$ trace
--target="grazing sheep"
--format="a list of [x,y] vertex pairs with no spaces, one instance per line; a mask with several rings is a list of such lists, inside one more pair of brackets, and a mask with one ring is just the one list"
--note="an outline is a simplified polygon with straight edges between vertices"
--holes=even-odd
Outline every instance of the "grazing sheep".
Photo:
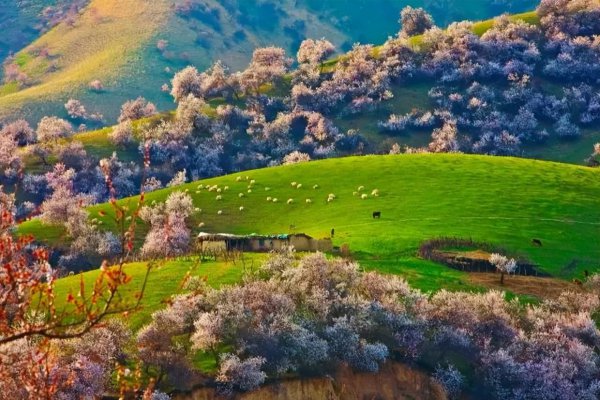
[[335,194],[331,193],[327,196],[333,199],[335,199],[336,198]]
[[201,210],[201,209],[197,207],[193,210],[195,210],[195,212],[200,212]]
[[298,186],[297,185],[297,182],[293,181],[295,182],[291,182],[291,186],[294,187]]
[[371,193],[372,196],[377,196],[375,197],[379,196],[379,191],[378,189],[374,189]]
[[225,191],[229,190],[229,186],[226,186],[222,189]]
[[244,207],[242,206],[240,206],[239,209],[240,212],[244,211]]
[[219,187],[217,190],[217,193],[221,193],[222,191],[221,187],[220,189]]
[[290,199],[287,200],[287,204],[291,204],[295,201],[294,200],[290,198]]
[[199,184],[197,187],[197,189],[203,189],[204,187],[204,185],[203,184]]
[[300,189],[302,186],[302,184],[298,183],[296,187],[298,189]]
[[198,225],[199,228],[201,228],[205,226],[205,223],[204,222],[200,222]]
[[313,201],[309,198],[308,198],[304,201],[308,204],[311,204],[312,202]]
[[278,199],[277,198],[273,198],[272,202],[274,203],[278,202]]
[[185,189],[184,192],[187,193],[189,192],[189,189]]
[[251,177],[247,176],[245,177],[246,181],[250,180],[250,178]]
[[328,204],[329,203],[332,202],[334,199],[330,197],[327,199]]
[[194,193],[199,194],[202,192],[199,190],[198,190]]
[[241,175],[240,177],[239,175],[236,179],[237,182],[240,182],[242,179]]
[[203,211],[201,208],[197,208],[197,212],[200,213],[204,212]]
[[244,193],[239,193],[238,196],[240,198],[244,197]]
[[267,201],[269,201],[269,203],[272,199],[273,198],[269,196],[268,198],[267,196]]
[[265,187],[265,191],[269,191],[270,189],[270,187]]
[[216,198],[217,202],[218,201],[222,200],[222,196],[221,195],[217,195]]
[[255,184],[255,180],[254,179],[250,181],[251,186],[252,185]]
[[319,187],[319,185],[315,184],[314,186],[313,184],[313,189],[318,189]]
[[252,193],[252,189],[248,189],[247,191],[248,193]]
[[363,200],[368,198],[368,195],[366,194],[362,194],[361,196],[361,200],[362,198]]
[[220,215],[224,214],[223,213],[223,211],[222,210],[218,210],[217,214]]
[[360,185],[362,186],[359,186],[357,190],[359,191],[359,192],[364,190],[365,189],[364,186]]
[[357,190],[356,192],[355,190],[353,193],[353,196],[357,196],[358,194]]

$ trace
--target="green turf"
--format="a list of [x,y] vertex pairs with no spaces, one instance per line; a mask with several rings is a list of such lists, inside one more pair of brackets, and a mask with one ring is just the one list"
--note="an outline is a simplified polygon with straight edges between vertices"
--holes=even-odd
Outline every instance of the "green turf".
[[[151,313],[165,307],[170,297],[182,291],[181,286],[186,275],[205,277],[209,286],[216,287],[239,282],[242,276],[244,267],[248,268],[252,265],[258,265],[265,255],[261,254],[244,254],[242,260],[238,260],[234,263],[222,261],[206,261],[202,262],[192,259],[178,259],[160,262],[151,267],[148,277],[147,288],[143,295],[140,309],[130,314],[127,318],[128,324],[135,331],[151,321]],[[99,273],[99,269],[85,273],[60,279],[56,282],[55,291],[58,310],[65,306],[67,295],[71,290],[74,295],[78,292],[82,275],[87,289],[91,288]],[[132,277],[131,282],[120,289],[119,294],[126,300],[126,304],[131,304],[135,294],[139,292],[148,269],[148,264],[144,262],[136,262],[125,265],[125,272]]]
[[[598,270],[600,263],[600,170],[564,164],[513,158],[479,156],[422,154],[416,155],[349,157],[252,171],[206,180],[202,184],[229,186],[221,201],[216,201],[216,193],[204,189],[196,194],[197,183],[186,184],[177,190],[189,190],[196,206],[203,210],[193,215],[194,225],[203,222],[204,226],[193,231],[272,234],[290,232],[290,227],[318,238],[329,236],[330,230],[335,227],[334,245],[347,244],[360,260],[367,260],[369,267],[388,269],[394,260],[402,260],[393,272],[407,271],[409,280],[419,287],[434,286],[444,286],[447,276],[431,274],[431,264],[417,259],[415,254],[422,240],[440,236],[456,236],[490,243],[507,249],[511,255],[526,257],[551,274],[568,278],[581,273],[583,269]],[[21,225],[18,230],[55,243],[56,236],[46,236],[47,228],[38,221],[30,221]],[[105,228],[111,227],[109,205],[98,205],[90,208],[92,217],[98,217],[98,211],[105,210],[109,216],[103,218]],[[172,188],[147,194],[146,202],[163,201]],[[362,184],[369,195],[364,201],[352,194]],[[137,203],[136,197],[120,201],[133,209]],[[544,245],[540,249],[531,245],[531,238],[541,239]],[[257,181],[250,194],[245,176]],[[371,217],[372,211],[382,211],[382,219],[375,220]],[[331,203],[326,202],[329,192],[338,197]],[[303,183],[300,190],[290,186],[293,181]],[[379,189],[380,197],[370,196],[372,189]],[[143,237],[144,225],[139,225],[138,239]],[[279,203],[267,202],[267,196],[278,198]],[[295,199],[292,204],[285,204],[289,198]],[[308,197],[312,204],[304,202]]]

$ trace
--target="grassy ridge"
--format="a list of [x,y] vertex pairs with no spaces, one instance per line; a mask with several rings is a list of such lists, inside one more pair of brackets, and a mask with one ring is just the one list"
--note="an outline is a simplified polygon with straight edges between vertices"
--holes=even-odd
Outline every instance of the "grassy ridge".
[[[456,155],[426,155],[348,157],[258,170],[206,180],[202,184],[229,186],[221,201],[216,201],[216,193],[197,189],[198,182],[183,185],[176,190],[188,190],[200,212],[194,215],[194,226],[202,221],[204,226],[193,231],[271,234],[289,232],[292,224],[298,232],[326,238],[335,227],[334,245],[348,244],[354,253],[367,267],[378,268],[387,272],[408,273],[413,285],[444,285],[448,270],[415,258],[417,247],[424,240],[439,236],[469,237],[506,248],[511,254],[527,257],[553,275],[571,277],[580,274],[583,269],[596,270],[600,259],[600,171],[577,166],[514,158]],[[43,226],[37,219],[21,225],[18,230],[52,242],[61,240],[60,230]],[[173,189],[166,189],[147,194],[147,202],[163,201]],[[105,204],[90,207],[92,217],[98,217],[99,210],[112,214],[111,208]],[[368,198],[363,200],[352,193],[361,185]],[[532,238],[540,238],[545,245],[538,249],[530,244]],[[133,208],[137,203],[137,197],[120,201]],[[249,194],[246,176],[257,181]],[[371,212],[382,211],[382,220],[372,220]],[[325,201],[331,192],[338,197],[331,204]],[[290,186],[293,181],[302,183],[300,190]],[[104,227],[111,228],[110,218],[104,218]],[[380,197],[370,196],[373,189],[380,190]],[[277,203],[266,201],[267,196],[279,198]],[[140,226],[137,238],[143,237],[144,226]],[[293,199],[293,204],[286,204],[288,199]]]
[[[165,21],[169,11],[168,1],[162,0],[151,1],[128,0],[92,0],[72,28],[67,24],[59,24],[23,50],[16,54],[16,61],[24,72],[35,82],[34,86],[16,92],[7,86],[0,87],[0,107],[3,114],[13,111],[25,102],[33,102],[37,103],[80,90],[94,79],[109,80],[116,77],[126,64],[132,62],[136,51],[151,38]],[[36,55],[41,48],[47,50],[49,55],[45,57]]]

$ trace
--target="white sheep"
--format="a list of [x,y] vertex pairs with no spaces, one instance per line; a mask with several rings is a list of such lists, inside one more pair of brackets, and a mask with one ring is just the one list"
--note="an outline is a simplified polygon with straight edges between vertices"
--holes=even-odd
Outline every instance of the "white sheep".
[[201,228],[205,226],[205,223],[204,222],[200,222],[198,225],[199,228]]
[[297,182],[293,181],[292,183],[291,181],[291,186],[294,187],[298,186],[297,185]]
[[273,198],[272,201],[274,203],[278,202],[278,199],[277,198]]
[[237,182],[240,182],[242,179],[241,175],[240,177],[239,175],[236,179]]
[[222,210],[218,210],[217,214],[220,215],[224,214],[223,213],[223,211]]
[[240,198],[244,197],[244,193],[239,193],[238,196]]
[[247,176],[245,177],[246,181],[250,180],[250,178],[251,177]]
[[336,198],[335,194],[331,193],[327,196],[334,199]]
[[302,186],[302,184],[298,183],[296,187],[298,189],[300,189]]
[[222,196],[221,195],[217,195],[216,198],[217,202],[218,201],[222,200]]
[[185,189],[184,192],[187,193],[189,192],[189,189]]
[[265,187],[265,191],[270,191],[270,187]]
[[291,198],[287,200],[287,204],[291,204],[295,201]]
[[196,207],[195,206],[195,210],[194,208],[195,212],[199,212],[202,210],[200,208]]
[[329,203],[333,201],[333,199],[332,198],[328,198],[327,201]]
[[249,182],[251,183],[249,184],[254,185],[256,181],[254,179]]
[[363,187],[362,185],[358,187],[357,190],[358,192],[359,190],[359,192],[364,190],[365,189],[364,186]]
[[372,196],[379,196],[379,191],[378,189],[374,189],[371,193]]
[[197,194],[200,194],[201,192],[202,191],[198,190],[194,192]]
[[304,201],[308,204],[312,203],[312,200],[309,198],[308,198]]
[[315,190],[319,188],[319,185],[315,184],[314,186],[313,184],[313,189],[315,189]]
[[368,198],[368,195],[366,194],[362,194],[361,196],[361,200],[362,198],[363,200]]
[[355,190],[353,193],[353,196],[357,196],[358,194],[357,190],[356,192]]
[[224,188],[224,192],[225,191],[229,190],[229,186],[225,186]]
[[197,187],[198,190],[199,188],[199,190],[204,188],[204,185],[203,184],[199,184]]
[[221,187],[220,189],[219,187],[217,190],[217,193],[221,193],[222,191]]
[[248,193],[252,193],[252,189],[248,189],[247,191]]
[[266,198],[269,203],[272,199],[273,198],[269,196]]
[[242,206],[240,206],[239,209],[240,212],[244,211],[244,207]]

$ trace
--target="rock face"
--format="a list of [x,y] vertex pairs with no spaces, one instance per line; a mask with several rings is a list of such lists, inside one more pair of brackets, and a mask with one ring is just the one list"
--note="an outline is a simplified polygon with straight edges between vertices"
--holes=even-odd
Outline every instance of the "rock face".
[[[386,363],[377,374],[363,373],[357,373],[346,367],[340,369],[333,378],[318,378],[285,380],[274,384],[268,385],[250,393],[238,394],[232,398],[239,400],[381,400],[415,400],[419,399],[436,400],[446,400],[447,396],[441,386],[423,372],[398,363]],[[221,398],[215,394],[214,389],[202,388],[187,394],[180,394],[173,398],[177,400],[216,400]]]

